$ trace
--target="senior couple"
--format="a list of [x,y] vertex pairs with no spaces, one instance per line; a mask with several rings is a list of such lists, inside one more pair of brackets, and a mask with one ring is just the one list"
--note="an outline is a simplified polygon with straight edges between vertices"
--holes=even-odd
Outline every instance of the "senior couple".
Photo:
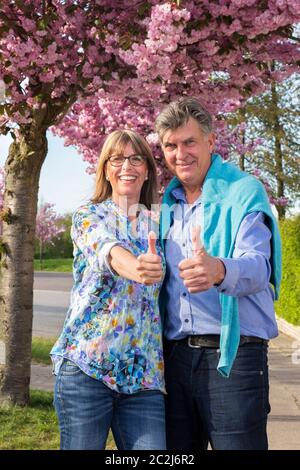
[[161,209],[159,229],[151,217],[151,210],[157,199],[156,167],[150,148],[143,138],[131,130],[115,131],[107,137],[102,149],[97,168],[95,192],[90,202],[77,210],[74,215],[71,234],[74,245],[74,284],[71,294],[71,301],[62,332],[51,352],[56,378],[54,402],[59,422],[62,449],[104,449],[111,428],[118,450],[158,450],[195,451],[206,449],[209,443],[213,449],[267,449],[266,418],[270,409],[267,355],[268,340],[278,335],[273,304],[278,295],[281,265],[279,232],[264,189],[257,179],[243,172],[214,152],[215,136],[213,132],[211,116],[196,99],[187,97],[171,103],[163,109],[156,121],[156,129],[167,165],[174,176],[164,193]]

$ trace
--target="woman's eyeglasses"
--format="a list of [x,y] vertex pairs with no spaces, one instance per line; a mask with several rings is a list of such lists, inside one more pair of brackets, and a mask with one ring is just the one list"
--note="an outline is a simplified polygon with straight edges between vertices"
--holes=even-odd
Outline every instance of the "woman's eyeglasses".
[[114,156],[110,156],[108,159],[111,165],[115,167],[119,167],[123,165],[126,159],[127,160],[128,159],[131,165],[134,166],[141,166],[145,161],[146,160],[144,156],[138,155],[132,155],[125,157],[126,156],[116,155]]

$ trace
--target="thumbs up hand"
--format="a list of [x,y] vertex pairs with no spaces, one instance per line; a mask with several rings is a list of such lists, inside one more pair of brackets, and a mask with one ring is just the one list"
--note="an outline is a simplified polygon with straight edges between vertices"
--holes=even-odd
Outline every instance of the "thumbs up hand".
[[196,293],[208,290],[209,288],[222,282],[225,276],[225,267],[221,260],[216,257],[209,256],[201,242],[200,233],[200,226],[192,228],[191,238],[193,251],[193,257],[181,261],[178,266],[180,271],[180,276],[183,280],[184,285],[185,285],[190,293]]
[[201,227],[199,226],[195,226],[197,227],[192,227],[191,233],[191,237],[193,250],[194,256],[201,255],[202,252],[205,252],[205,250],[201,241]]
[[140,282],[146,285],[151,285],[157,283],[161,281],[163,276],[162,263],[161,257],[157,254],[156,247],[156,235],[152,230],[148,235],[148,248],[147,253],[138,256],[136,269],[138,273],[139,281]]
[[148,235],[148,249],[147,253],[156,255],[157,254],[156,247],[156,234],[152,231],[150,231]]

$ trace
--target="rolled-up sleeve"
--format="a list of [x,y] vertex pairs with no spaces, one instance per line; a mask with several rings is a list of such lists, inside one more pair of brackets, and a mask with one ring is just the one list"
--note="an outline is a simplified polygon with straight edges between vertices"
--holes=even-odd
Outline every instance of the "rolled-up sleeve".
[[240,297],[256,293],[265,289],[269,282],[271,272],[271,268],[269,260],[271,251],[270,242],[272,234],[266,225],[264,219],[264,214],[260,212],[254,212],[247,215],[243,220],[241,224],[237,235],[236,242],[232,258],[220,258],[224,264],[226,269],[225,277],[223,281],[217,288],[218,291],[231,296]]
[[119,239],[118,234],[118,230],[110,225],[105,215],[92,212],[88,208],[82,208],[75,213],[72,220],[71,237],[75,246],[82,252],[86,260],[94,271],[108,271],[113,275],[117,275],[111,268],[109,262],[109,255],[110,251],[114,246],[119,245],[131,252],[129,242],[124,239]]

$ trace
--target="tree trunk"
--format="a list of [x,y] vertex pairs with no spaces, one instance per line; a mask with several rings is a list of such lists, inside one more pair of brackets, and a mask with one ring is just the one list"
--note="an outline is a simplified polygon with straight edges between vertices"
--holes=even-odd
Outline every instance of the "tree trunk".
[[24,132],[19,139],[11,144],[8,157],[5,166],[6,177],[5,184],[4,209],[2,214],[3,222],[3,231],[2,242],[4,250],[2,257],[1,277],[0,318],[1,324],[0,339],[5,353],[0,368],[0,402],[7,402],[22,405],[29,404],[29,393],[31,358],[32,327],[33,311],[33,268],[35,229],[39,180],[41,168],[47,153],[47,147],[46,130],[37,129],[34,133],[32,126],[29,134]]
[[[275,146],[274,156],[275,158],[275,176],[277,183],[277,198],[281,198],[284,197],[284,193],[283,168],[283,157],[281,139],[282,141],[282,131],[279,119],[279,111],[278,96],[276,88],[276,83],[272,81],[271,88],[272,111],[273,119],[273,123]],[[284,219],[286,212],[286,208],[283,206],[276,205],[276,211],[277,209],[279,219]]]

